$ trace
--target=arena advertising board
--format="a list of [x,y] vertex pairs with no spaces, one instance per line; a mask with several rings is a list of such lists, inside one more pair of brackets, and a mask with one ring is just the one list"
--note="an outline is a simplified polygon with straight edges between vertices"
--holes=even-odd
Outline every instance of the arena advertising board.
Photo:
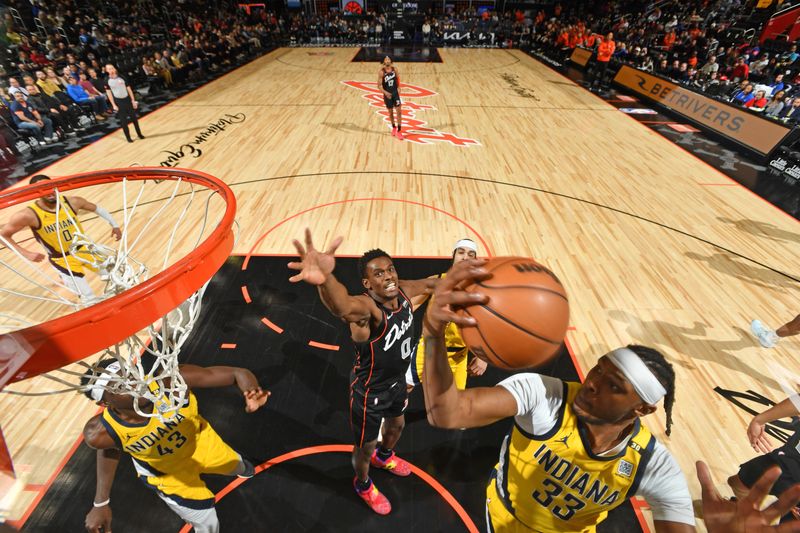
[[663,78],[623,65],[615,77],[614,82],[683,116],[694,123],[702,125],[755,151],[765,155],[777,147],[791,130],[786,126],[748,112],[743,109],[701,95]]
[[579,47],[576,47],[570,57],[570,61],[580,66],[585,67],[591,58],[592,56],[592,51],[590,50]]
[[441,38],[447,43],[466,43],[473,39],[491,44],[494,44],[495,40],[495,32],[483,32],[455,31],[444,31]]

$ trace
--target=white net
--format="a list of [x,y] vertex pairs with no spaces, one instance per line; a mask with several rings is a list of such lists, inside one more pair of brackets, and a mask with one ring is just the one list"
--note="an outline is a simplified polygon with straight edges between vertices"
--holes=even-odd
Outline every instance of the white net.
[[[128,394],[138,400],[142,398],[150,401],[158,408],[154,411],[142,410],[138,401],[132,402],[136,413],[146,417],[157,416],[163,419],[171,418],[184,403],[188,389],[178,369],[178,354],[192,331],[200,312],[202,297],[207,285],[194,294],[180,306],[165,316],[161,321],[105,350],[95,365],[86,366],[93,371],[87,382],[77,390],[88,391],[102,381],[107,389],[118,394]],[[111,357],[120,363],[120,371],[115,374],[104,373],[100,362]],[[66,384],[70,382],[52,376],[48,376]]]
[[[31,227],[35,239],[20,242],[21,232],[0,231],[0,241],[5,247],[0,256],[0,295],[4,299],[0,316],[0,333],[8,333],[89,307],[133,288],[168,268],[191,251],[217,227],[225,211],[226,201],[217,194],[176,176],[165,180],[130,180],[123,178],[116,182],[61,192],[56,188],[52,194],[36,201],[45,214],[30,206],[40,219],[39,231]],[[100,362],[111,357],[120,362],[120,371],[106,382],[107,389],[151,401],[157,408],[154,413],[145,409],[140,415],[168,418],[185,402],[187,388],[178,370],[178,356],[199,316],[206,283],[179,306],[143,329],[93,356],[94,362],[83,361],[43,375],[61,386],[56,390],[34,390],[14,385],[4,388],[5,393],[36,396],[92,388],[101,376]],[[82,200],[91,200],[89,206],[103,204],[121,230],[115,242],[97,217],[80,217],[76,205],[88,205]],[[25,206],[15,206],[14,213],[3,213],[0,220],[7,229],[10,219]],[[44,248],[45,254],[38,253],[37,244]],[[86,383],[86,369],[93,370]],[[138,412],[140,402],[133,401]],[[83,376],[84,384],[76,384]]]

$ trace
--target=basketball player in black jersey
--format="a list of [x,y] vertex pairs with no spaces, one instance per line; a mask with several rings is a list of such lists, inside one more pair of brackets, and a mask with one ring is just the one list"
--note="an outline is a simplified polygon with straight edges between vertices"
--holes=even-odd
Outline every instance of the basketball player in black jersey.
[[379,73],[378,85],[381,89],[384,95],[384,101],[388,111],[392,125],[392,135],[401,140],[404,138],[401,132],[401,126],[402,114],[401,107],[402,103],[399,94],[399,72],[392,64],[391,57],[387,56],[383,59],[383,63]]
[[[298,240],[292,241],[300,256],[300,261],[289,263],[289,267],[301,272],[290,278],[291,282],[303,281],[318,287],[321,300],[332,313],[349,324],[356,355],[350,378],[350,419],[355,443],[352,460],[355,471],[354,487],[357,493],[375,513],[386,515],[391,511],[391,503],[375,486],[369,476],[370,464],[399,476],[410,475],[410,465],[395,455],[393,450],[403,430],[406,399],[405,374],[415,345],[412,336],[413,313],[410,298],[426,293],[431,280],[399,280],[390,256],[381,250],[370,250],[359,259],[359,267],[365,292],[360,295],[349,295],[345,287],[333,275],[335,264],[334,252],[342,242],[342,237],[337,237],[324,253],[313,247],[311,232],[307,229],[305,235],[305,248]],[[381,446],[376,445],[382,419],[384,419]]]

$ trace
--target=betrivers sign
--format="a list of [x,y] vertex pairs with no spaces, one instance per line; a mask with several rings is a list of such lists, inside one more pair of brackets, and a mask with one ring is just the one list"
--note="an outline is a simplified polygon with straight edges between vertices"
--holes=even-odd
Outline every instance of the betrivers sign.
[[779,144],[790,131],[788,127],[760,117],[736,107],[701,95],[662,78],[623,65],[615,77],[615,82],[686,117],[761,153],[766,154]]

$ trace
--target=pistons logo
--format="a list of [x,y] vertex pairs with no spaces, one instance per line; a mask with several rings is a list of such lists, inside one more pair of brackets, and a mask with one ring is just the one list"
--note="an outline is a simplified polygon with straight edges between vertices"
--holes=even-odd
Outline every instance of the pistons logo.
[[[418,144],[430,144],[434,142],[445,142],[455,146],[480,146],[480,141],[473,139],[461,137],[449,132],[443,132],[427,126],[427,122],[416,118],[417,111],[436,110],[435,106],[414,103],[407,100],[411,98],[422,98],[436,96],[436,92],[421,87],[403,83],[400,87],[400,96],[402,100],[402,130],[405,140]],[[382,116],[385,123],[390,126],[392,121],[389,111],[385,108],[383,92],[375,82],[350,81],[341,82],[350,87],[361,91],[371,107],[379,108],[376,114]]]
[[362,13],[362,8],[361,4],[356,1],[348,1],[344,7],[344,11],[352,14],[361,15]]

